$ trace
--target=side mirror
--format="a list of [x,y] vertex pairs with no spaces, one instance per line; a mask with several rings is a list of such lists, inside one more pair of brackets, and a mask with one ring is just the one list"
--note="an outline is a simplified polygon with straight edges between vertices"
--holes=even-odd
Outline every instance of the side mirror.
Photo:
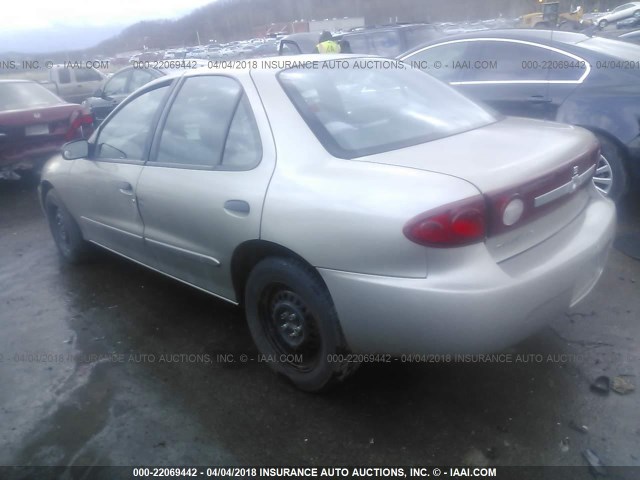
[[66,160],[73,160],[88,157],[89,153],[89,145],[87,141],[83,139],[70,142],[63,145],[62,150],[62,157]]

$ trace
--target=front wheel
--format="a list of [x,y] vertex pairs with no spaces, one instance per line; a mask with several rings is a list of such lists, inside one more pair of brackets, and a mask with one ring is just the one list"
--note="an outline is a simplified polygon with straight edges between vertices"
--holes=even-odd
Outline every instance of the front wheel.
[[90,257],[91,251],[90,245],[83,239],[82,234],[77,224],[69,212],[64,206],[57,194],[54,190],[50,190],[46,195],[44,204],[48,222],[53,237],[57,247],[63,259],[70,263],[80,263]]
[[608,24],[608,21],[606,20],[600,20],[598,23],[599,28],[602,29],[606,28]]
[[245,305],[247,321],[256,346],[271,368],[290,379],[297,387],[305,391],[314,392],[325,390],[346,378],[355,371],[358,365],[347,361],[346,354],[348,350],[340,328],[337,314],[328,290],[315,270],[298,260],[290,258],[271,257],[263,260],[254,267],[248,279],[245,291]]
[[596,134],[601,146],[601,156],[597,164],[595,173],[593,179],[593,183],[600,192],[614,201],[618,201],[626,191],[627,187],[628,178],[623,159],[624,154],[616,144],[603,135]]

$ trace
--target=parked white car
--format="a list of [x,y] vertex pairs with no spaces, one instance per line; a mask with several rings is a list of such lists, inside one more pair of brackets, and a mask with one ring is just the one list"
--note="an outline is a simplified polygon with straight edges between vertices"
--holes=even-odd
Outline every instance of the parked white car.
[[634,16],[640,17],[640,2],[631,2],[619,6],[614,9],[610,12],[605,14],[597,19],[597,23],[600,28],[604,28],[610,23]]

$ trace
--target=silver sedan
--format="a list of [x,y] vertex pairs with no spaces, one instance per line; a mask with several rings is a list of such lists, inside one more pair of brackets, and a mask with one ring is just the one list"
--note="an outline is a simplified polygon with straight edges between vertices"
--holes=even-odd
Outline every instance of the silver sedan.
[[519,341],[585,297],[593,288],[603,269],[615,229],[615,205],[596,191],[591,181],[600,150],[594,135],[578,127],[540,121],[496,116],[432,77],[394,61],[341,55],[284,57],[247,70],[199,70],[154,81],[131,95],[111,114],[89,140],[70,143],[45,167],[40,188],[41,201],[62,258],[78,263],[99,246],[226,301],[243,306],[254,341],[271,366],[306,391],[319,391],[347,377],[361,360],[421,353],[465,353],[495,351]]

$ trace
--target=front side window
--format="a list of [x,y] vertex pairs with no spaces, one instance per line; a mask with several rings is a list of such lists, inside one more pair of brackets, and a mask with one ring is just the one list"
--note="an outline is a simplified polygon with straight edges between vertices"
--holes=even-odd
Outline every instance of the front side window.
[[434,140],[484,126],[498,120],[492,114],[446,85],[416,69],[403,68],[394,61],[395,68],[371,58],[349,59],[350,68],[340,69],[288,69],[279,73],[279,79],[285,91],[315,135],[330,153],[341,158],[353,158],[393,150]]
[[126,104],[108,121],[100,131],[96,142],[95,159],[117,159],[140,160],[144,158],[147,144],[151,130],[154,126],[154,118],[169,88],[169,84],[144,93]]
[[127,93],[126,86],[131,70],[127,70],[114,75],[114,76],[109,79],[104,88],[103,92],[105,96],[110,96],[119,95]]
[[162,131],[156,161],[160,163],[209,168],[247,169],[256,165],[259,161],[261,154],[254,117],[240,84],[232,78],[223,76],[197,76],[186,80],[172,105]]
[[150,72],[138,69],[134,69],[132,72],[128,90],[129,93],[136,91],[139,88],[150,82],[154,77]]
[[452,82],[461,81],[465,75],[465,71],[461,67],[469,62],[473,61],[478,57],[480,48],[477,42],[465,41],[455,42],[442,44],[416,52],[405,58],[405,61],[412,66],[432,75],[441,80],[447,82]]
[[353,34],[345,37],[345,40],[349,42],[350,49],[352,53],[361,54],[369,54],[370,52],[369,46],[366,35],[362,34]]
[[288,41],[282,41],[280,45],[280,49],[281,55],[297,55],[302,53],[300,49],[296,43]]
[[102,80],[102,76],[95,70],[90,68],[81,68],[75,70],[76,78],[77,82],[81,82],[100,81]]

